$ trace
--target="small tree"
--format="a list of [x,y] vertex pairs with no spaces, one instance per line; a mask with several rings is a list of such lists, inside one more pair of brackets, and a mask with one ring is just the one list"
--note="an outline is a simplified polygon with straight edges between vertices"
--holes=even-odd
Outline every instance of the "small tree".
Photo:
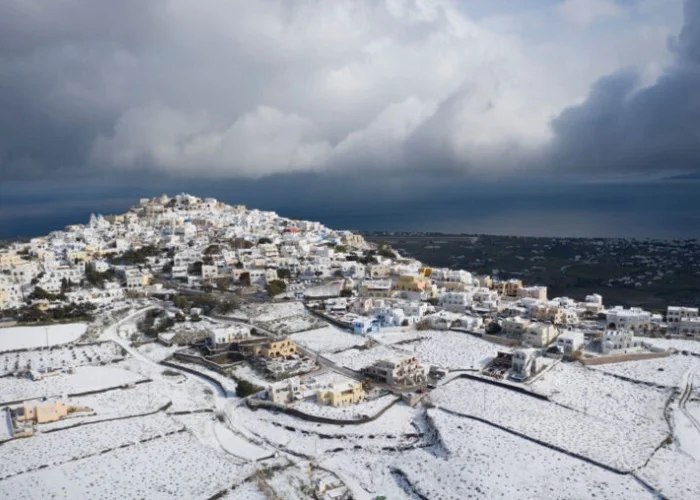
[[219,277],[216,282],[218,290],[223,291],[225,291],[229,289],[231,284],[231,278],[230,278],[226,276],[222,276],[224,277]]
[[268,295],[273,296],[286,292],[287,287],[285,282],[281,280],[272,280],[267,284],[266,289]]
[[336,278],[343,278],[344,276],[343,271],[340,269],[338,269],[333,272],[333,276]]
[[279,279],[291,279],[291,272],[289,269],[285,269],[279,268],[281,269],[277,269],[277,275]]
[[257,393],[261,391],[262,388],[246,380],[241,380],[237,382],[236,389],[236,393],[238,397],[244,398]]
[[185,310],[189,308],[190,304],[190,302],[188,298],[184,296],[180,295],[176,297],[175,297],[173,301],[175,306],[180,309]]

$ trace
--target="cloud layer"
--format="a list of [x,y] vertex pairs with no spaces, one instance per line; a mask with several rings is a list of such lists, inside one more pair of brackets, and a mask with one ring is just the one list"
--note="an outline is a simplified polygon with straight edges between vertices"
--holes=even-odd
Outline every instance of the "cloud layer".
[[[700,121],[700,0],[686,0],[684,29],[669,46],[675,63],[649,86],[645,72],[659,61],[628,58],[622,62],[650,64],[640,70],[616,72],[599,80],[579,106],[581,91],[613,63],[583,49],[596,23],[622,19],[631,14],[613,0],[566,0],[553,7],[533,9],[541,19],[559,19],[571,25],[570,47],[551,33],[545,43],[496,26],[517,25],[477,16],[461,2],[446,0],[206,0],[100,1],[88,0],[5,0],[0,5],[0,173],[3,178],[41,178],[48,174],[83,175],[92,173],[152,171],[181,176],[254,178],[298,172],[377,173],[443,172],[480,176],[557,169],[577,172],[664,168],[686,170],[700,167],[698,128]],[[663,32],[649,27],[649,40],[659,41]],[[572,60],[558,60],[567,53],[556,45],[565,45]]]

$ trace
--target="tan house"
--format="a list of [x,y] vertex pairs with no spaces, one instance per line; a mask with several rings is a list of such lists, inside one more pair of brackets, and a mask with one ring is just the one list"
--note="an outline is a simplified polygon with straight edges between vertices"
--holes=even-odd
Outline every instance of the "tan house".
[[326,387],[317,391],[317,402],[320,404],[328,404],[335,407],[350,406],[358,403],[364,400],[365,394],[361,382],[349,379],[346,381],[331,383]]
[[289,357],[297,353],[297,347],[288,337],[280,337],[269,341],[255,345],[249,344],[250,352],[255,355],[270,359],[284,357]]
[[23,406],[12,410],[13,417],[16,422],[40,424],[54,422],[63,419],[70,413],[77,412],[92,411],[88,408],[68,406],[62,402],[58,401],[56,402],[33,406]]

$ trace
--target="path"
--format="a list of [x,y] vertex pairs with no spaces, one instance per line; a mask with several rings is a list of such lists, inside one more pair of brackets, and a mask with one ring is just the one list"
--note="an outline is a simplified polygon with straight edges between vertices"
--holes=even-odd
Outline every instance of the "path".
[[[221,447],[227,452],[240,458],[251,461],[256,461],[271,456],[270,452],[239,436],[243,433],[236,428],[231,418],[225,418],[232,428],[230,429],[220,422],[215,423],[215,436]],[[163,366],[149,358],[136,349],[126,340],[120,337],[118,333],[119,326],[136,318],[157,307],[149,306],[135,312],[106,329],[102,336],[116,343],[125,350],[135,359],[141,363],[158,370],[158,374],[162,371]],[[229,401],[228,394],[222,394],[214,385],[214,399],[216,412],[229,416],[227,405]],[[202,385],[213,386],[211,382],[203,378],[195,377]],[[187,376],[187,372],[172,367]]]
[[693,388],[693,380],[697,373],[700,369],[700,365],[696,365],[689,369],[684,375],[683,383],[684,387],[679,400],[679,408],[692,424],[699,433],[700,431],[700,422],[693,416],[691,412],[687,410],[687,403],[692,394]]

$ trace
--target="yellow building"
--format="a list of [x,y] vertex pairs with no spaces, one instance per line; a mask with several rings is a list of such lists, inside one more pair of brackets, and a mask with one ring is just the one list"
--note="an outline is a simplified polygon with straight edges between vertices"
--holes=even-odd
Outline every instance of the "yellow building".
[[401,275],[394,284],[393,289],[394,291],[403,292],[426,293],[433,295],[433,288],[431,280],[422,275]]
[[390,280],[365,280],[360,289],[360,295],[364,297],[381,298],[387,298],[392,296],[392,286]]
[[20,265],[25,262],[21,257],[21,256],[15,253],[7,252],[0,252],[0,268],[12,268]]
[[286,337],[281,338],[275,339],[261,345],[257,350],[257,354],[266,358],[271,358],[288,357],[297,353],[297,346],[291,340]]
[[505,282],[505,289],[504,291],[506,296],[513,297],[517,297],[519,291],[523,286],[522,280],[512,279]]
[[358,403],[364,400],[365,394],[360,382],[348,379],[348,382],[336,382],[331,384],[325,388],[317,391],[317,402],[320,404],[328,404],[335,407],[350,406]]
[[3,308],[8,306],[9,302],[9,292],[5,290],[0,290],[0,308]]
[[56,402],[47,404],[32,406],[23,406],[13,410],[14,419],[18,422],[41,424],[58,421],[74,411],[89,411],[89,408],[78,408],[65,405],[63,402]]

